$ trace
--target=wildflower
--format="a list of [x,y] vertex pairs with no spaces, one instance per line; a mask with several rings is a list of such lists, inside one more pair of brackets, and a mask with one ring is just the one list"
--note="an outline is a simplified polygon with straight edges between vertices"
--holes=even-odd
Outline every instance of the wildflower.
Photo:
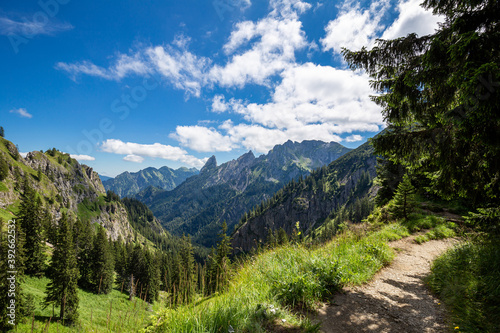
[[459,328],[459,326],[454,327],[455,330],[458,330]]

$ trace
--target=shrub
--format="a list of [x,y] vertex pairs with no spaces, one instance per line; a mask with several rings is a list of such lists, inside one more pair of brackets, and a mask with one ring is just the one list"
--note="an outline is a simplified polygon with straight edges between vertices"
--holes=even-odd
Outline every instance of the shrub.
[[427,280],[430,287],[449,308],[451,314],[453,326],[458,326],[462,332],[500,332],[500,326],[500,270],[500,242],[468,243],[462,244],[440,256],[433,264],[430,275]]

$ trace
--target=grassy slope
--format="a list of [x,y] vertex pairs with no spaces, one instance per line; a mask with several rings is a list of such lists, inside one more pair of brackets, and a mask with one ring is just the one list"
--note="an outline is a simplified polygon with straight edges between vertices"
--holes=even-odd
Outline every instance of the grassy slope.
[[325,246],[310,249],[303,246],[289,245],[257,255],[241,267],[233,278],[229,288],[225,293],[201,300],[195,304],[172,309],[164,309],[155,315],[146,331],[151,332],[227,332],[230,325],[239,332],[264,332],[274,321],[283,322],[277,319],[285,319],[287,327],[300,327],[305,331],[314,331],[315,327],[309,322],[299,316],[295,310],[300,309],[313,309],[319,302],[328,298],[332,292],[345,285],[359,284],[367,281],[381,268],[392,260],[394,254],[386,242],[408,235],[408,231],[399,225],[391,224],[378,231],[365,236],[350,232],[343,233]]
[[[122,293],[118,290],[113,290],[109,295],[99,295],[79,290],[79,315],[80,327],[67,327],[60,324],[56,320],[52,319],[47,332],[136,332],[142,327],[144,327],[152,313],[146,309],[148,304],[136,298],[133,302],[128,301],[128,296]],[[31,332],[32,324],[34,327],[34,332],[40,332],[46,327],[49,320],[52,315],[52,308],[50,307],[43,309],[41,303],[45,296],[45,288],[50,279],[44,278],[40,279],[28,277],[23,285],[23,292],[30,294],[34,297],[35,312],[34,310],[35,317],[26,321],[18,325],[17,330],[21,332]],[[158,310],[158,305],[155,305],[152,310]],[[55,311],[56,318],[58,315],[58,307]]]
[[465,332],[500,332],[500,242],[496,240],[475,240],[464,243],[440,256],[433,264],[431,274],[427,280],[432,290],[436,293],[446,306],[450,314],[451,327],[456,331]]

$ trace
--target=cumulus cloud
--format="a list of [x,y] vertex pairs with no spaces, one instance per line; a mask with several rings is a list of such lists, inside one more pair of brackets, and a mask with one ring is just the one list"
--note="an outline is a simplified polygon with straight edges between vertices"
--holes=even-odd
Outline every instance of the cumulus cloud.
[[397,7],[398,17],[388,28],[381,24],[381,20],[389,8],[390,4],[389,0],[380,0],[372,3],[370,7],[365,9],[361,9],[359,3],[354,3],[350,1],[346,1],[337,18],[329,22],[325,28],[326,36],[320,40],[324,51],[332,50],[336,54],[340,54],[342,47],[352,50],[358,50],[364,46],[368,48],[373,47],[377,38],[388,39],[392,39],[405,36],[411,33],[415,33],[421,36],[432,33],[438,28],[438,23],[443,21],[442,17],[433,15],[431,11],[426,10],[420,6],[422,0],[400,0]]
[[256,22],[246,21],[238,23],[223,48],[224,52],[231,58],[225,65],[213,65],[208,74],[208,81],[226,87],[242,87],[250,83],[268,86],[270,77],[279,73],[295,62],[295,52],[310,45],[302,28],[302,23],[297,19],[299,14],[310,8],[309,4],[299,1],[284,0],[280,1],[271,1],[272,12],[263,19]]
[[174,147],[169,145],[164,145],[159,143],[149,144],[142,144],[129,142],[125,142],[115,139],[108,139],[100,145],[101,150],[105,152],[123,155],[127,155],[124,160],[135,162],[139,161],[138,157],[145,157],[160,158],[173,161],[179,161],[191,166],[199,167],[203,166],[207,159],[199,159],[188,154],[185,150],[178,147]]
[[16,109],[13,109],[8,112],[13,113],[19,115],[21,117],[31,119],[33,116],[24,108],[20,108]]
[[320,41],[325,51],[331,50],[335,53],[340,53],[342,46],[352,50],[357,50],[364,46],[371,47],[379,33],[383,30],[383,26],[379,24],[388,7],[390,1],[386,0],[374,1],[369,8],[362,10],[358,3],[354,5],[350,2],[346,3],[335,20],[330,21],[325,29],[327,35]]
[[345,138],[346,143],[347,142],[357,142],[363,140],[363,137],[360,135],[352,135]]
[[330,125],[331,130],[338,134],[360,130],[377,130],[377,126],[382,124],[382,118],[379,107],[368,97],[373,93],[369,85],[368,77],[364,74],[346,70],[341,70],[328,66],[322,66],[309,63],[285,70],[282,75],[282,81],[276,88],[270,102],[265,104],[234,102],[227,106],[232,108],[233,112],[237,113],[243,116],[245,120],[268,127],[282,129],[299,128],[305,125],[326,123]]
[[141,163],[145,160],[144,159],[142,156],[134,155],[128,155],[124,157],[123,160],[126,161],[137,163]]
[[434,33],[437,28],[439,23],[444,21],[444,17],[435,15],[430,11],[426,10],[421,6],[422,0],[409,0],[407,1],[399,1],[398,6],[399,16],[388,29],[385,30],[382,36],[383,39],[392,39],[405,36],[411,33],[415,33],[420,36]]
[[87,155],[82,155],[70,154],[70,157],[79,161],[94,161],[95,159],[94,157]]
[[34,19],[30,20],[26,18],[20,21],[10,18],[4,15],[5,16],[0,16],[0,35],[9,36],[17,35],[29,37],[33,37],[39,35],[53,35],[57,33],[73,29],[72,25],[68,23],[59,23],[48,21],[41,22]]
[[184,90],[189,95],[200,96],[203,87],[211,87],[215,84],[225,87],[242,87],[250,83],[262,85],[269,85],[269,78],[279,73],[295,62],[295,52],[309,46],[314,47],[315,43],[308,43],[305,33],[302,29],[302,24],[298,19],[298,15],[309,9],[311,5],[298,0],[271,0],[270,5],[270,13],[265,17],[257,22],[249,21],[239,22],[223,47],[228,60],[222,64],[213,64],[209,58],[196,55],[188,50],[191,39],[183,34],[178,34],[169,45],[150,46],[137,51],[131,55],[119,54],[113,64],[106,68],[97,65],[89,61],[72,63],[58,62],[54,68],[67,72],[74,81],[81,74],[99,77],[110,80],[119,80],[130,74],[142,75],[154,72],[164,77],[178,89]]
[[[378,132],[383,125],[383,119],[379,108],[369,97],[373,92],[370,87],[367,74],[307,63],[302,65],[296,65],[283,71],[281,75],[281,83],[276,86],[269,102],[261,104],[232,99],[228,101],[221,95],[217,95],[212,102],[212,111],[217,112],[225,112],[242,116],[246,123],[235,124],[230,120],[223,122],[217,129],[198,126],[186,126],[178,127],[176,132],[171,137],[177,139],[182,145],[193,149],[197,144],[205,151],[224,151],[236,148],[252,149],[257,152],[266,152],[275,145],[283,143],[290,139],[295,141],[312,140],[353,142],[363,140],[359,134],[343,137],[353,132]],[[199,143],[193,145],[192,137],[199,139]]]
[[183,146],[199,152],[229,151],[231,151],[235,146],[229,137],[221,135],[216,129],[195,125],[197,126],[177,126],[176,132],[171,134],[170,137],[178,141]]
[[181,46],[181,48],[175,48],[171,46],[157,46],[146,49],[145,54],[149,57],[149,61],[152,67],[164,77],[168,80],[177,88],[185,91],[189,94],[199,97],[205,80],[205,73],[206,69],[211,62],[208,58],[203,57],[199,57],[188,51],[185,48],[187,44],[185,38],[183,42],[177,42],[178,47]]

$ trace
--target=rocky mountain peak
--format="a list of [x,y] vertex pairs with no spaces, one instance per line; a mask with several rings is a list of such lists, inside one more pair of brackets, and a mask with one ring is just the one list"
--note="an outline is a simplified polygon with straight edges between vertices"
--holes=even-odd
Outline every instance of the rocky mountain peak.
[[200,171],[200,174],[213,170],[216,168],[217,168],[217,163],[215,155],[212,155],[205,164]]

